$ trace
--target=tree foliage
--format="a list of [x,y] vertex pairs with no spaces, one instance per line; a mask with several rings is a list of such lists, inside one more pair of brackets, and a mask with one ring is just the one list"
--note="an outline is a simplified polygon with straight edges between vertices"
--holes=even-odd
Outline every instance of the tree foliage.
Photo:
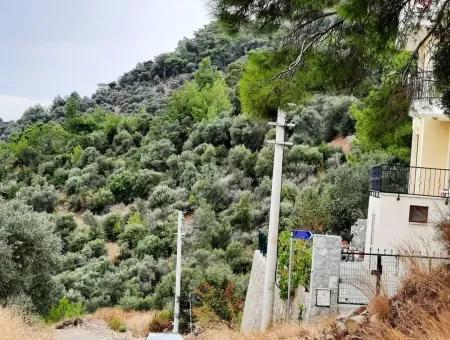
[[57,289],[52,275],[56,273],[59,262],[60,240],[53,232],[54,225],[47,215],[34,212],[28,207],[19,201],[2,201],[0,203],[0,246],[2,262],[0,269],[0,299],[5,299],[23,294],[30,297],[37,311],[45,313],[57,295]]

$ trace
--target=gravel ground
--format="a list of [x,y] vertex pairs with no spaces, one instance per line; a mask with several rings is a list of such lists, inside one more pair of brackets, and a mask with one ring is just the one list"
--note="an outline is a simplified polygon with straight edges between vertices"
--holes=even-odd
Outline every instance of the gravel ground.
[[56,330],[56,340],[142,340],[145,338],[137,338],[133,337],[131,333],[127,332],[123,333],[118,333],[111,330],[107,327],[106,323],[100,320],[84,320],[80,327],[70,327],[63,329]]

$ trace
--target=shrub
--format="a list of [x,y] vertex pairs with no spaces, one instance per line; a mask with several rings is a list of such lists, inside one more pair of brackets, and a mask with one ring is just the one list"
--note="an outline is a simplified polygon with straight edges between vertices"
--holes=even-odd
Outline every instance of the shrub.
[[266,132],[268,130],[266,122],[262,120],[251,119],[242,115],[234,117],[232,125],[230,128],[231,144],[234,145],[243,145],[253,151],[259,150],[263,144]]
[[52,215],[54,216],[55,224],[55,229],[58,234],[59,234],[63,242],[63,251],[67,251],[70,236],[75,229],[76,229],[77,225],[72,214],[58,214],[56,215]]
[[108,215],[104,218],[102,222],[103,230],[105,234],[107,240],[112,241],[116,241],[122,230],[122,217],[118,214],[113,213]]
[[82,302],[87,311],[93,311],[101,307],[116,305],[122,296],[124,291],[122,279],[117,275],[117,271],[111,261],[104,256],[99,258],[91,259],[87,264],[81,267],[63,272],[57,275],[55,279],[63,288],[63,295],[68,297],[71,301]]
[[132,136],[128,131],[124,130],[120,130],[115,136],[113,142],[112,147],[113,145],[113,149],[117,154],[121,154],[125,153],[133,147],[135,146],[135,143]]
[[175,203],[176,199],[176,192],[172,189],[166,185],[158,185],[153,191],[149,198],[149,203],[152,208],[155,208],[169,205]]
[[133,187],[135,183],[135,176],[131,171],[127,170],[122,170],[117,172],[109,177],[107,181],[107,185],[109,189],[114,195],[117,201],[127,203],[132,200],[133,194]]
[[89,231],[89,228],[85,227],[77,227],[68,239],[69,243],[68,244],[68,249],[72,252],[76,252],[81,250],[87,242],[91,239]]
[[81,316],[85,313],[85,309],[81,303],[71,303],[67,297],[64,297],[59,300],[58,304],[52,307],[49,312],[45,319],[47,322],[54,323],[64,319],[68,319]]
[[300,107],[293,119],[294,126],[292,139],[295,144],[305,144],[316,145],[324,142],[328,142],[338,135],[345,136],[353,134],[354,130],[354,121],[349,112],[350,106],[357,100],[353,97],[341,96],[331,96],[315,95],[307,105]]
[[301,225],[303,228],[317,232],[324,232],[330,227],[331,217],[329,207],[329,198],[322,193],[320,193],[318,189],[313,187],[306,187],[300,194],[295,205],[294,218],[297,225]]
[[32,206],[35,211],[52,213],[56,205],[58,199],[58,195],[56,189],[51,185],[45,185],[37,187],[24,187],[17,192],[17,197],[23,200],[29,205]]
[[169,156],[175,153],[175,148],[173,144],[170,140],[166,139],[162,139],[155,141],[151,142],[151,144],[146,146],[141,150],[142,154],[140,160],[142,166],[148,168],[153,169],[158,171],[162,171],[166,170],[167,166],[166,162]]
[[[294,241],[293,246],[293,261],[292,284],[293,288],[291,294],[293,293],[294,289],[301,285],[305,286],[309,284],[311,268],[312,256],[311,248],[303,241]],[[278,260],[278,268],[277,266],[279,281],[280,295],[283,299],[287,299],[288,281],[289,252],[290,238],[290,233],[287,231],[282,231],[279,239]]]
[[107,323],[110,328],[115,331],[124,332],[126,332],[127,329],[126,326],[123,321],[118,318],[114,317],[107,322]]
[[135,183],[133,187],[133,191],[136,196],[144,198],[148,196],[152,189],[158,185],[161,180],[162,175],[161,173],[146,169],[140,169],[137,173]]
[[127,248],[132,249],[133,249],[137,246],[138,242],[144,238],[148,232],[148,228],[142,224],[136,223],[132,223],[126,225],[119,239],[121,243],[126,244]]
[[146,255],[150,255],[156,258],[162,257],[166,252],[164,248],[164,242],[160,238],[155,235],[148,235],[143,239],[139,241],[135,250],[135,254],[138,258],[142,258]]
[[94,212],[102,212],[108,206],[114,203],[114,196],[110,190],[106,188],[102,188],[100,189],[94,193],[91,192],[90,195],[87,196],[86,201],[86,205],[88,209]]
[[171,321],[172,319],[172,312],[168,310],[163,310],[155,314],[154,318],[150,321],[149,328],[150,332],[162,332],[171,329],[172,325]]
[[95,239],[93,240],[88,242],[83,248],[81,253],[87,258],[99,257],[105,255],[106,253],[105,244],[104,240],[100,239]]
[[272,176],[274,151],[273,146],[268,145],[262,148],[260,152],[258,153],[257,160],[255,166],[255,172],[258,177],[268,176]]

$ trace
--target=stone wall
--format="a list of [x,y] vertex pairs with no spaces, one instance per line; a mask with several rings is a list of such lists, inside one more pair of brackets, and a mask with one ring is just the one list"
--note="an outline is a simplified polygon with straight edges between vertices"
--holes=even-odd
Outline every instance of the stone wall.
[[[312,265],[310,283],[310,297],[306,312],[306,319],[309,321],[320,316],[329,316],[338,314],[338,290],[340,270],[341,244],[341,237],[329,235],[315,235],[313,241]],[[329,294],[330,298],[330,305],[325,307],[317,305],[317,298],[318,293],[325,295]]]
[[[254,254],[251,272],[247,291],[241,327],[242,332],[260,331],[261,322],[264,276],[266,259],[259,250],[256,250]],[[298,287],[292,300],[289,312],[291,320],[298,320],[302,306],[306,306],[307,294],[304,293],[304,287]],[[282,300],[280,297],[280,292],[278,286],[275,286],[274,301],[274,313],[273,318],[274,322],[280,322],[286,320],[287,301]]]
[[258,249],[254,254],[249,282],[246,297],[241,327],[241,331],[245,331],[260,330],[263,289],[265,265],[265,258]]

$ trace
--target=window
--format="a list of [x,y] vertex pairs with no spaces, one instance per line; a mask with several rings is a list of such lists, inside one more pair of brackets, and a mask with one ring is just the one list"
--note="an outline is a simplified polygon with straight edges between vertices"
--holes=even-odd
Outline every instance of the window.
[[410,208],[409,218],[409,222],[420,223],[424,223],[425,225],[428,221],[428,207],[422,206],[417,206],[411,205]]

